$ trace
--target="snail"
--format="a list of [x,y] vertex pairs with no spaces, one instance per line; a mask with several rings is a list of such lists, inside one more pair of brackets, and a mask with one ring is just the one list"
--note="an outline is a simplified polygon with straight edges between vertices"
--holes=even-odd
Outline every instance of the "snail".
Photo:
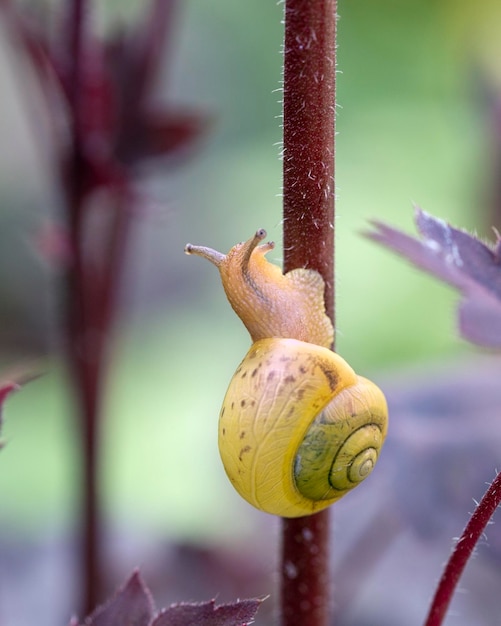
[[315,270],[299,268],[283,274],[279,268],[264,257],[275,245],[271,242],[259,245],[267,233],[261,229],[250,239],[233,247],[226,255],[206,247],[187,244],[185,252],[203,257],[218,267],[228,300],[249,331],[253,344],[232,378],[222,405],[219,420],[219,451],[228,477],[243,498],[260,510],[284,517],[299,517],[312,514],[331,505],[362,481],[373,469],[386,435],[388,417],[385,396],[374,383],[356,374],[343,358],[330,350],[334,334],[333,326],[325,311],[323,278]]

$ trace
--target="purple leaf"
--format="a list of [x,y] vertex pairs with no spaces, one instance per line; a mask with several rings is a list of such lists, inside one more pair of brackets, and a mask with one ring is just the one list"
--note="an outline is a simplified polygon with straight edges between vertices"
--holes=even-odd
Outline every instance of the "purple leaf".
[[14,391],[19,389],[19,384],[12,382],[4,382],[0,384],[0,418],[1,416],[1,410],[3,406],[5,400],[10,393]]
[[463,296],[459,308],[459,329],[462,336],[471,342],[484,347],[501,348],[501,240],[498,234],[494,246],[484,243],[474,236],[464,231],[454,228],[441,219],[432,216],[416,208],[416,224],[422,240],[415,238],[379,222],[372,222],[376,230],[367,234],[369,238],[388,247],[408,259],[417,266],[448,283],[461,291]]
[[123,588],[119,589],[113,598],[102,606],[98,607],[94,613],[84,621],[86,626],[148,626],[153,618],[154,606],[150,592],[144,584],[138,572],[135,571]]
[[152,110],[144,113],[142,121],[142,141],[137,141],[133,146],[133,150],[130,156],[134,161],[159,156],[176,153],[181,149],[185,152],[203,135],[209,123],[209,117],[197,112],[178,111],[174,109],[166,110]]
[[160,613],[151,626],[245,626],[252,622],[262,600],[258,599],[238,601],[234,603],[222,605],[216,607],[214,600],[203,603],[183,603],[174,605]]
[[178,0],[150,0],[149,7],[145,12],[144,21],[135,28],[119,32],[105,44],[105,56],[109,73],[115,87],[116,107],[118,114],[114,150],[115,158],[124,165],[134,166],[146,159],[161,156],[186,156],[188,151],[179,152],[181,148],[192,148],[195,140],[207,130],[209,117],[201,112],[183,110],[159,103],[155,91],[160,64],[164,58],[163,51],[169,48],[175,28]]
[[[0,432],[2,425],[3,421],[2,416],[3,405],[8,395],[12,392],[19,389],[19,385],[15,383],[11,382],[4,382],[0,384]],[[0,448],[3,448],[3,443],[0,439]]]
[[68,626],[242,626],[246,626],[252,622],[262,600],[258,599],[244,600],[215,607],[215,600],[202,603],[182,603],[173,605],[155,615],[154,604],[150,593],[136,570],[124,586],[118,590],[113,598],[101,606],[81,624],[73,617]]

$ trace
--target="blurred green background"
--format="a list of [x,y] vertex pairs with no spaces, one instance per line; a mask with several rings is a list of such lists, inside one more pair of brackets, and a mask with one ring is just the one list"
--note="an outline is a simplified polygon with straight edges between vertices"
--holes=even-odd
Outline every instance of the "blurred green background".
[[[248,348],[248,336],[226,302],[216,270],[208,264],[182,254],[185,242],[204,244],[225,251],[263,226],[278,245],[270,257],[280,264],[281,219],[280,104],[282,5],[270,2],[190,0],[180,10],[174,46],[167,50],[165,69],[159,78],[158,97],[178,105],[197,108],[213,117],[210,132],[191,161],[179,167],[155,164],[140,179],[145,202],[134,221],[104,410],[102,459],[104,500],[110,524],[130,526],[180,539],[240,539],[255,526],[257,517],[233,492],[225,477],[217,454],[217,417],[228,380]],[[496,142],[492,107],[501,83],[498,35],[501,13],[498,2],[473,3],[429,0],[352,0],[339,3],[337,155],[336,279],[337,349],[359,371],[381,381],[396,370],[472,352],[455,333],[454,293],[360,236],[374,218],[412,231],[413,203],[456,224],[488,235],[492,223]],[[41,256],[36,237],[58,218],[58,191],[52,183],[46,157],[32,137],[45,130],[43,110],[27,95],[26,68],[4,27],[0,29],[0,82],[3,102],[0,123],[0,334],[5,366],[49,351],[50,372],[7,401],[3,434],[9,444],[0,454],[0,526],[30,535],[55,526],[70,529],[77,518],[78,445],[70,390],[58,352],[60,337],[58,271]],[[98,20],[104,31],[135,18],[143,4],[117,0],[99,5]]]

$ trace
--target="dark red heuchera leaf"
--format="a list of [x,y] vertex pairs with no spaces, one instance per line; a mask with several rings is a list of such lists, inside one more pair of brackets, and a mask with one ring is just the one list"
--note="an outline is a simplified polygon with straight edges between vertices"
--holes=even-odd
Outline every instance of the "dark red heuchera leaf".
[[174,605],[160,613],[151,626],[245,626],[252,623],[261,602],[259,599],[237,601],[234,603],[216,606],[214,600],[207,602],[198,604],[185,603]]
[[432,216],[417,208],[415,218],[421,240],[415,238],[377,221],[373,222],[376,231],[367,233],[369,238],[386,246],[408,259],[417,266],[460,290],[463,296],[459,308],[459,329],[462,336],[471,342],[484,347],[501,348],[501,238],[496,231],[496,242],[492,245],[482,242],[475,236],[451,226],[443,220]]
[[[245,626],[251,623],[262,601],[257,599],[238,601],[231,604],[216,606],[214,600],[203,603],[183,603],[174,605],[156,614],[153,601],[150,592],[136,570],[122,589],[119,590],[111,600],[97,609],[81,626]],[[70,621],[69,626],[80,626],[78,621],[74,618]]]
[[[135,571],[122,588],[118,590],[112,599],[96,609],[92,615],[85,620],[85,626],[148,626],[153,618],[154,610],[153,600],[150,593],[140,577],[139,572]],[[69,626],[78,626],[78,622],[72,620]]]

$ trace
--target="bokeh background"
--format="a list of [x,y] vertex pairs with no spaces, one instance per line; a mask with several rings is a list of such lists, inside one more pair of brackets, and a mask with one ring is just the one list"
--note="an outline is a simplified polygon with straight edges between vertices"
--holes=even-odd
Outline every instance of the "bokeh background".
[[[374,218],[412,231],[413,203],[457,225],[490,237],[492,224],[501,229],[501,202],[497,189],[501,166],[501,5],[495,0],[472,3],[454,0],[339,0],[336,177],[337,349],[358,371],[375,379],[389,395],[393,431],[379,472],[334,509],[333,564],[338,623],[356,626],[421,624],[442,564],[486,484],[499,465],[500,360],[463,343],[455,331],[456,294],[362,237]],[[186,241],[208,245],[224,251],[263,226],[278,246],[270,256],[280,264],[281,221],[280,104],[282,3],[188,0],[179,12],[175,46],[165,51],[166,63],[158,82],[158,98],[200,110],[211,118],[210,130],[188,162],[176,168],[167,163],[145,168],[140,184],[145,201],[133,225],[104,411],[102,455],[102,494],[107,517],[106,544],[111,585],[120,584],[137,565],[161,602],[272,594],[256,624],[270,625],[275,607],[278,522],[242,503],[227,481],[217,453],[217,417],[228,380],[248,348],[248,336],[226,302],[214,267],[182,253]],[[78,518],[78,442],[71,391],[59,352],[61,295],[58,269],[44,254],[44,242],[57,231],[59,194],[35,134],[45,132],[44,113],[24,60],[0,22],[0,360],[5,368],[39,358],[48,372],[7,401],[3,433],[8,445],[0,453],[0,622],[5,625],[64,624],[74,608],[77,585],[74,544]],[[501,605],[495,596],[501,543],[491,530],[463,584],[469,593],[457,600],[448,624],[498,624]],[[96,19],[104,33],[138,17],[143,3],[116,0],[98,4]]]

